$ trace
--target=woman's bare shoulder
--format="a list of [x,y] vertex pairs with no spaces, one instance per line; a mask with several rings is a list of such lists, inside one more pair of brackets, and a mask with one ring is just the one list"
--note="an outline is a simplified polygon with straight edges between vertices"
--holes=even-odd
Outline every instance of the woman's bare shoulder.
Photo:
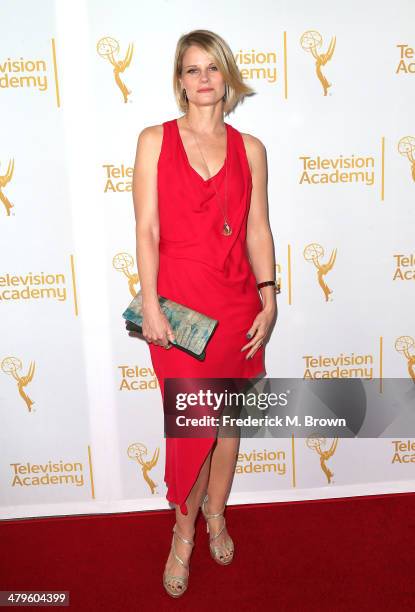
[[150,143],[152,142],[156,142],[162,137],[163,133],[163,124],[158,124],[156,125],[152,125],[144,127],[139,134],[139,139],[146,142]]
[[246,148],[250,150],[254,154],[260,154],[264,151],[265,147],[260,139],[250,134],[241,132],[242,137]]
[[264,145],[260,139],[250,134],[241,132],[247,156],[251,171],[259,165],[264,163],[266,158],[266,150]]
[[163,125],[161,124],[145,126],[141,131],[138,136],[137,146],[137,150],[147,155],[149,154],[156,157],[160,152],[162,143],[163,135]]

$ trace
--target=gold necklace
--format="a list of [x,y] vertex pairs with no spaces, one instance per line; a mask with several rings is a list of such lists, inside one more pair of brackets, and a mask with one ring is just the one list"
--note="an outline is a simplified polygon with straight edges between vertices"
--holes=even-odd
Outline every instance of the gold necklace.
[[[225,236],[230,236],[232,233],[232,229],[227,219],[226,210],[227,212],[227,189],[228,185],[227,176],[228,140],[226,142],[226,155],[224,164],[225,166],[225,213],[220,204],[220,200],[218,192],[215,185],[213,181],[214,188],[216,193],[217,199],[224,218],[224,224],[222,230],[222,234]],[[207,169],[209,175],[209,179],[211,178],[209,168],[203,155],[199,145],[198,141],[194,132],[190,126],[186,115],[186,120],[188,127],[192,134],[196,142],[200,154]],[[227,139],[228,139],[229,135],[227,132]],[[226,131],[227,131],[226,126],[225,127]]]

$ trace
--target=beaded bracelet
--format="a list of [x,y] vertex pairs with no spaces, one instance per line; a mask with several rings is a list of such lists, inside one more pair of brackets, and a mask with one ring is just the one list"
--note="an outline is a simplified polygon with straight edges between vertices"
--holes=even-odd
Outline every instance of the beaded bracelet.
[[271,285],[275,287],[275,293],[280,293],[281,289],[280,290],[280,285],[274,281],[265,281],[257,284],[257,288],[259,289],[266,286],[271,286]]

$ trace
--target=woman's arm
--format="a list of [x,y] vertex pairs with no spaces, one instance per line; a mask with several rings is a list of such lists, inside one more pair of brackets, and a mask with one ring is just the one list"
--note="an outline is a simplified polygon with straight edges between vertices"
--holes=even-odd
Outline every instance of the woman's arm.
[[[275,263],[273,239],[269,223],[268,210],[267,183],[268,179],[266,153],[265,147],[260,140],[248,134],[243,135],[252,176],[252,192],[247,225],[247,243],[248,253],[257,283],[270,280],[275,280]],[[275,311],[276,305],[275,287],[268,286],[260,289],[264,309],[271,312]]]
[[157,280],[159,261],[158,249],[159,241],[159,226],[157,192],[157,164],[160,151],[162,134],[156,129],[160,126],[152,126],[144,129],[139,135],[137,145],[132,184],[133,190],[133,198],[136,226],[136,247],[137,267],[143,298],[143,308],[158,306],[157,289]]
[[[252,177],[252,190],[250,206],[247,223],[247,249],[253,272],[258,283],[269,280],[275,280],[275,261],[272,235],[268,218],[267,183],[267,168],[265,148],[259,139],[247,134],[243,134],[247,155]],[[271,286],[267,286],[260,289],[263,306],[262,310],[258,313],[247,333],[247,338],[252,339],[240,349],[247,352],[246,359],[252,358],[267,337],[272,322],[277,312],[275,288]]]
[[133,198],[136,226],[136,253],[138,273],[141,287],[143,303],[143,323],[142,328],[143,334],[147,341],[167,347],[169,340],[174,342],[174,335],[168,322],[160,307],[157,292],[157,281],[159,266],[159,226],[157,180],[157,166],[161,148],[163,133],[163,125],[157,125],[144,128],[138,138],[133,175]]

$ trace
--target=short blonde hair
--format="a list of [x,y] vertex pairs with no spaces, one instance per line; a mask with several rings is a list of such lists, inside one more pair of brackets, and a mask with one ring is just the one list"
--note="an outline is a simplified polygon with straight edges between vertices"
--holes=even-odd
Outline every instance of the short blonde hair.
[[253,89],[244,83],[243,79],[230,48],[226,41],[217,34],[208,30],[194,30],[181,36],[177,44],[176,48],[174,64],[173,83],[174,92],[177,103],[180,110],[185,113],[188,107],[188,103],[180,85],[180,78],[182,74],[183,66],[183,58],[186,51],[190,46],[195,45],[200,47],[212,56],[225,80],[225,93],[224,111],[225,115],[229,115],[236,108],[238,104],[243,102],[245,96],[256,93]]

